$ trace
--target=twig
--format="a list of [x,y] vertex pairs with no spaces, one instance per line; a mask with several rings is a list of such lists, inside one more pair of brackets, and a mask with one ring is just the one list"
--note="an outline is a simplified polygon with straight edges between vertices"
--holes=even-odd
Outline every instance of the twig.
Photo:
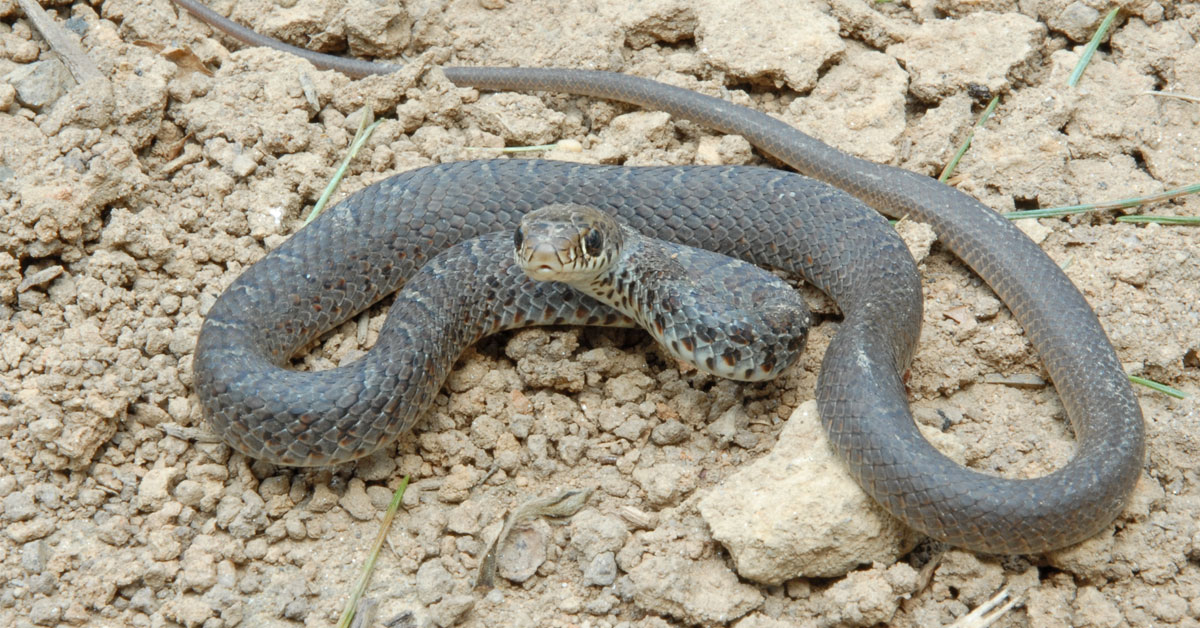
[[81,84],[90,80],[104,77],[94,62],[77,42],[69,35],[65,29],[57,24],[35,0],[17,0],[23,10],[41,36],[62,59],[77,82]]

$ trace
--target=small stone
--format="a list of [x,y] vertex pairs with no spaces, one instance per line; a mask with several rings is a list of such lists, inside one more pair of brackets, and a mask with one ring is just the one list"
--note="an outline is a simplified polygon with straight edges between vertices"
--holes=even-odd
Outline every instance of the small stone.
[[201,593],[211,588],[216,582],[216,562],[214,554],[203,546],[209,544],[199,542],[200,537],[195,541],[184,553],[180,566],[181,572],[178,580],[185,590],[189,588]]
[[468,500],[451,510],[447,517],[447,530],[455,534],[475,536],[483,529],[483,511],[477,501]]
[[588,563],[601,553],[619,551],[626,543],[630,536],[627,526],[620,518],[602,513],[592,508],[588,508],[576,514],[570,521],[570,547],[579,553]]
[[204,495],[204,491],[202,485],[198,482],[190,479],[186,479],[179,482],[174,491],[175,498],[182,504],[186,506],[195,506],[200,502]]
[[201,598],[191,595],[178,595],[168,600],[161,608],[163,616],[188,628],[199,628],[214,615],[214,609]]
[[330,511],[338,502],[338,497],[334,491],[326,484],[316,484],[313,489],[313,493],[308,505],[308,511],[321,513]]
[[353,518],[365,521],[373,519],[376,513],[366,492],[364,482],[358,478],[352,478],[345,493],[338,502]]
[[605,552],[596,556],[588,565],[584,572],[584,580],[585,584],[602,587],[611,585],[615,581],[617,573],[617,567],[614,552]]
[[61,603],[55,598],[48,598],[35,601],[30,608],[30,618],[35,624],[45,626],[56,626],[61,618],[63,609]]
[[606,382],[606,392],[619,402],[635,402],[640,401],[647,391],[654,386],[655,381],[644,373],[638,372],[632,372],[623,374]]
[[686,440],[689,431],[687,427],[679,421],[674,419],[670,419],[656,426],[651,432],[651,441],[655,444],[661,446],[678,444]]
[[18,102],[35,110],[40,110],[54,103],[66,93],[76,83],[64,63],[56,58],[20,66],[3,78],[16,89]]
[[150,531],[147,544],[154,559],[160,561],[172,560],[178,556],[182,550],[182,546],[179,540],[175,536],[172,529],[174,526],[155,529]]
[[546,561],[548,540],[551,534],[548,524],[543,520],[538,520],[523,526],[514,528],[504,541],[503,545],[497,549],[497,571],[501,577],[515,583],[522,583],[533,577],[539,567]]
[[22,546],[21,553],[21,566],[27,573],[34,574],[42,573],[45,569],[49,554],[49,550],[44,540],[39,539],[28,543]]
[[690,560],[679,555],[673,554],[669,556],[652,556],[644,560],[631,571],[627,579],[622,579],[624,594],[630,596],[640,608],[652,613],[678,618],[689,624],[716,625],[727,625],[763,604],[763,596],[756,588],[739,581],[720,559]]
[[257,164],[251,155],[246,152],[242,152],[235,156],[231,163],[231,168],[234,174],[240,178],[245,178],[254,172],[257,168]]
[[397,464],[393,457],[385,451],[381,450],[356,462],[355,476],[366,482],[376,482],[390,479],[396,471]]
[[455,624],[474,606],[475,598],[469,595],[455,595],[448,598],[430,608],[431,613],[434,623],[442,628],[446,628]]
[[55,528],[54,524],[48,519],[39,517],[29,521],[11,523],[5,530],[9,537],[15,542],[19,544],[23,544],[32,540],[44,538],[53,532]]
[[695,466],[675,463],[662,463],[646,468],[636,469],[633,473],[634,480],[639,484],[646,493],[647,500],[653,505],[660,508],[675,505],[685,496],[697,487],[698,479],[698,474]]
[[708,432],[715,438],[717,448],[724,448],[734,441],[740,431],[746,429],[749,424],[749,416],[741,404],[732,406],[721,414],[719,418],[708,426]]
[[453,504],[460,503],[469,497],[471,488],[477,483],[478,470],[464,465],[455,465],[439,489],[437,495],[440,501]]
[[48,417],[32,421],[29,425],[29,432],[33,437],[42,442],[50,442],[58,438],[62,432],[63,424],[58,418]]
[[638,441],[645,432],[648,426],[648,421],[635,415],[625,421],[613,431],[613,434],[621,438],[634,442]]
[[303,521],[296,517],[288,517],[285,521],[285,529],[288,537],[295,541],[303,540],[307,535],[307,530]]
[[[279,475],[266,478],[260,482],[258,491],[260,495],[264,500],[268,500],[274,497],[288,495],[290,488],[290,482],[288,476]],[[177,486],[176,492],[179,492]]]
[[137,500],[138,508],[143,511],[149,511],[158,510],[170,497],[169,490],[178,478],[181,470],[175,467],[156,467],[146,473],[139,485]]
[[3,514],[5,519],[11,521],[24,521],[33,518],[36,514],[37,510],[32,496],[25,492],[15,492],[4,498],[3,503],[4,510]]
[[453,590],[453,578],[437,558],[425,562],[418,568],[416,576],[416,591],[418,600],[426,606],[436,603]]

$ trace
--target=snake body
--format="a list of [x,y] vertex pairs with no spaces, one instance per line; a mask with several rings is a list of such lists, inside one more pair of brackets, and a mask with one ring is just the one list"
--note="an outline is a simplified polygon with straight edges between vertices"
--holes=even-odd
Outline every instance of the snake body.
[[[355,457],[399,436],[431,401],[454,356],[420,338],[437,330],[419,314],[387,324],[395,340],[381,338],[363,363],[322,373],[295,373],[279,367],[290,353],[398,286],[423,262],[457,241],[516,226],[522,213],[553,203],[587,203],[620,216],[639,231],[800,273],[834,299],[845,316],[822,361],[816,392],[819,412],[833,444],[856,479],[875,500],[910,526],[954,545],[991,553],[1032,553],[1072,544],[1096,534],[1118,515],[1140,475],[1145,444],[1142,414],[1114,351],[1090,306],[1057,265],[1006,219],[965,194],[915,173],[850,157],[762,113],[712,97],[631,76],[598,72],[525,68],[444,68],[455,84],[489,90],[555,91],[620,101],[685,117],[723,132],[741,134],[760,149],[807,175],[847,191],[886,215],[917,219],[932,225],[942,242],[993,288],[1028,334],[1059,392],[1078,439],[1077,450],[1065,467],[1033,480],[1000,478],[964,468],[937,451],[920,435],[909,412],[902,376],[913,354],[921,319],[921,288],[911,257],[884,220],[837,190],[798,175],[751,167],[622,168],[529,161],[462,162],[409,171],[376,183],[345,200],[245,271],[213,305],[201,331],[194,362],[197,391],[215,428],[236,448],[251,456],[289,463],[324,464]],[[382,73],[394,68],[329,57],[315,62],[350,73]],[[417,306],[434,319],[443,303],[422,297],[417,287]],[[200,16],[228,32],[241,28],[215,14]],[[313,58],[313,53],[262,39],[255,41]],[[203,8],[193,0],[174,0],[194,13]],[[557,304],[537,300],[529,305],[551,310]]]

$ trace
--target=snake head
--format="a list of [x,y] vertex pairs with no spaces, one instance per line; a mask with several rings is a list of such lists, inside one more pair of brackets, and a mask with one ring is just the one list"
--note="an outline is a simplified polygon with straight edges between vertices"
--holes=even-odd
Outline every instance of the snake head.
[[620,253],[623,242],[623,233],[620,225],[615,218],[596,208],[574,204],[554,204],[532,211],[525,215],[514,233],[514,249],[517,262],[531,279],[542,281],[558,281],[569,283],[589,280],[606,271]]

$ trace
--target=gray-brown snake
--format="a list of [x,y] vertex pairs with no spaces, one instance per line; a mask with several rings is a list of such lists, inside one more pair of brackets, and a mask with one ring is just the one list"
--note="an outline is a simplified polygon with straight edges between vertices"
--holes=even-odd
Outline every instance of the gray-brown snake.
[[[920,531],[955,545],[991,553],[1034,553],[1075,543],[1098,532],[1118,515],[1141,473],[1145,430],[1139,407],[1114,351],[1091,308],[1057,265],[1006,219],[967,195],[918,174],[848,156],[762,113],[704,95],[623,74],[552,69],[447,67],[442,72],[454,83],[483,90],[554,91],[615,100],[687,118],[723,132],[743,135],[758,148],[803,173],[847,191],[888,216],[913,218],[932,225],[942,242],[992,287],[1024,328],[1056,386],[1078,438],[1077,452],[1063,468],[1043,477],[1019,480],[994,477],[959,466],[936,450],[920,435],[909,412],[902,378],[919,335],[921,291],[911,259],[884,221],[840,193],[797,175],[751,167],[621,168],[517,160],[452,163],[405,173],[380,181],[345,200],[245,271],[211,308],[201,333],[194,364],[196,387],[215,429],[235,448],[253,457],[293,464],[325,464],[367,453],[402,434],[429,404],[455,358],[441,342],[460,343],[503,323],[454,293],[455,260],[412,278],[401,293],[418,295],[404,321],[391,315],[375,347],[356,365],[358,380],[343,369],[303,374],[280,368],[293,351],[401,285],[418,265],[453,243],[491,231],[512,229],[523,212],[554,202],[577,202],[612,211],[643,232],[800,273],[837,301],[845,317],[823,360],[816,391],[820,414],[835,447],[865,490],[891,513]],[[196,16],[249,43],[276,47],[353,76],[394,71],[396,67],[322,55],[287,46],[230,22],[192,0],[173,0]],[[552,320],[572,321],[578,304],[546,301],[571,296],[523,293],[524,306]],[[448,316],[428,308],[459,302]],[[418,374],[434,383],[409,383]]]

